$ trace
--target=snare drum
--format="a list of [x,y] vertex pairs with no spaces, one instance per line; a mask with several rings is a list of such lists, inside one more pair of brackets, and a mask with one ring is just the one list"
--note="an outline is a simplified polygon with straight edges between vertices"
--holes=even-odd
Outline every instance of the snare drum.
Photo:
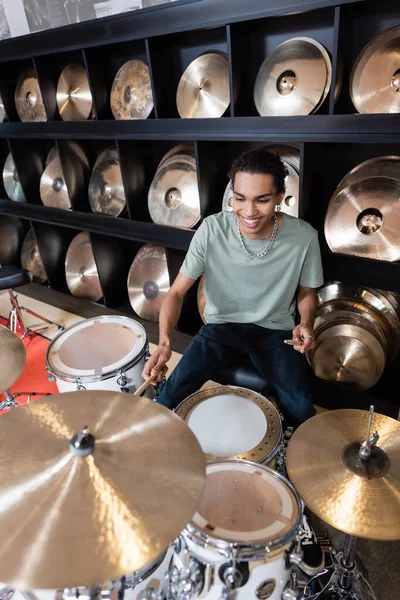
[[[55,381],[60,392],[67,392],[81,389],[96,390],[128,391],[134,393],[144,381],[141,374],[148,355],[148,339],[144,327],[136,321],[128,317],[103,315],[78,322],[57,335],[49,345],[46,356],[46,367],[50,381]],[[145,394],[151,397],[152,391],[150,385]]]
[[253,391],[245,388],[230,386],[224,386],[207,389],[194,393],[183,401],[176,409],[176,413],[185,421],[195,434],[208,460],[219,458],[239,458],[268,465],[274,468],[274,458],[279,450],[282,438],[282,428],[281,419],[278,411],[268,399]]
[[206,467],[206,487],[200,507],[176,543],[172,567],[169,573],[171,599],[180,598],[180,590],[190,588],[193,593],[190,597],[211,600],[220,600],[224,588],[235,588],[235,600],[247,600],[251,598],[281,600],[283,591],[290,589],[291,563],[296,564],[301,557],[294,551],[300,526],[302,513],[299,497],[291,484],[279,474],[265,466],[247,461],[229,459],[209,462]]

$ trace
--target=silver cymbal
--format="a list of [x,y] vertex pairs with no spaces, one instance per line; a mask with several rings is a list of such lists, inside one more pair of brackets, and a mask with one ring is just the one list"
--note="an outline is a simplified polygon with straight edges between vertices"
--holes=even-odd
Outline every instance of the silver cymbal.
[[162,302],[170,288],[170,280],[167,261],[166,249],[162,247],[146,244],[138,252],[131,266],[128,276],[128,293],[131,305],[136,314],[143,319],[150,321],[158,322],[159,318],[159,313]]
[[149,116],[153,109],[154,105],[149,68],[143,61],[134,59],[129,61],[122,66],[118,72],[114,80],[111,91],[111,108],[115,119],[120,120],[145,119]]
[[27,69],[20,77],[17,83],[15,94],[15,103],[17,112],[22,122],[42,122],[47,121],[47,116],[40,89],[39,84],[33,69]]
[[[51,159],[41,177],[40,184],[40,195],[44,205],[68,210],[72,210],[72,205],[67,186],[65,180],[63,171],[59,157],[58,152],[53,149],[50,153],[49,157],[52,158]],[[50,157],[53,153],[53,158]]]
[[100,300],[103,295],[96,264],[91,245],[90,236],[88,232],[81,232],[74,238],[70,244],[66,255],[65,264],[66,279],[68,287],[72,295],[94,301]]
[[58,81],[56,94],[59,113],[61,117],[64,121],[85,120],[89,118],[92,110],[93,103],[87,74],[85,68],[79,64],[72,64],[65,67],[61,73]]
[[34,280],[40,283],[47,281],[47,277],[33,230],[30,229],[27,234],[23,243],[21,251],[21,266],[32,273]]
[[105,150],[99,157],[94,166],[89,185],[89,199],[91,207],[94,212],[106,214],[117,217],[123,211],[126,205],[126,200],[121,171],[119,157],[116,148],[112,147]]
[[26,202],[26,198],[22,188],[17,170],[15,166],[14,160],[11,153],[9,153],[4,165],[3,172],[3,179],[4,187],[8,197],[12,200],[18,202]]

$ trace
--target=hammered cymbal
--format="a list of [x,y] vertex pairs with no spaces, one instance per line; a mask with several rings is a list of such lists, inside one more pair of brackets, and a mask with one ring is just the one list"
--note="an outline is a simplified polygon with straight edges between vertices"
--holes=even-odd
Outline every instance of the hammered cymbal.
[[[201,499],[205,482],[205,464],[202,450],[193,433],[180,417],[152,400],[113,391],[79,391],[60,394],[25,405],[19,410],[8,413],[1,419],[0,430],[4,459],[0,475],[0,533],[6,541],[0,550],[0,579],[19,589],[70,588],[79,585],[90,585],[136,571],[159,556],[178,535],[193,515]],[[95,440],[86,439],[89,447],[88,456],[76,456],[69,441],[86,426]]]
[[92,95],[90,89],[88,78],[85,68],[79,64],[72,64],[65,67],[61,73],[58,81],[56,94],[57,104],[60,116],[65,121],[82,120],[86,120],[90,117],[93,105]]
[[197,291],[197,304],[199,313],[202,320],[205,325],[206,321],[204,315],[205,308],[206,304],[205,289],[205,275],[202,275],[200,279]]
[[65,264],[66,279],[68,287],[72,295],[94,301],[100,300],[103,295],[96,264],[90,240],[90,236],[88,232],[81,232],[74,238],[70,244],[66,255]]
[[164,155],[159,164],[157,168],[159,169],[163,164],[167,160],[176,155],[181,155],[183,154],[187,156],[195,157],[194,146],[192,142],[186,142],[175,146]]
[[18,173],[11,153],[9,153],[4,165],[3,172],[3,182],[6,193],[9,198],[14,201],[19,202],[26,202],[26,198],[24,193],[20,182]]
[[149,321],[158,322],[159,318],[159,314],[162,302],[170,288],[170,279],[168,267],[166,248],[162,247],[146,244],[137,253],[129,271],[127,283],[130,302],[133,309],[138,316]]
[[15,103],[17,112],[21,121],[26,122],[42,122],[47,121],[47,116],[38,81],[33,69],[27,69],[20,77],[17,84],[15,92]]
[[400,69],[399,65],[400,43],[400,26],[396,26],[381,33],[368,43],[363,49],[354,64],[350,78],[350,91],[353,104],[359,113],[400,113]]
[[331,65],[328,53],[320,43],[310,38],[298,37],[285,41],[266,57],[257,74],[254,90],[254,101],[258,112],[262,116],[306,115],[316,111],[325,99],[329,91],[331,83]]
[[32,273],[34,280],[40,283],[44,283],[47,279],[46,273],[40,254],[33,230],[31,228],[27,234],[23,243],[21,251],[21,266]]
[[89,199],[91,207],[94,212],[106,214],[117,217],[123,211],[126,206],[126,200],[121,171],[119,157],[116,148],[111,147],[103,151],[94,166],[90,180],[89,187]]
[[133,59],[127,62],[120,68],[114,80],[111,91],[111,108],[115,119],[120,120],[146,119],[152,111],[154,106],[150,74],[147,64],[140,60]]
[[19,378],[23,370],[26,363],[26,352],[24,344],[17,335],[4,326],[0,325],[0,394],[11,387]]
[[57,152],[56,152],[53,159],[47,165],[40,179],[40,194],[43,205],[68,210],[72,210],[72,205],[60,160]]
[[191,62],[182,75],[177,89],[176,100],[178,113],[183,118],[214,118],[221,117],[227,109],[230,103],[229,78],[228,57],[224,52],[210,51],[199,56]]
[[295,431],[289,442],[287,450],[287,468],[289,476],[306,505],[323,520],[339,530],[351,535],[374,540],[400,540],[400,422],[380,414],[373,414],[371,430],[377,430],[379,434],[378,446],[372,448],[371,458],[364,461],[359,458],[358,453],[360,446],[366,435],[369,412],[359,410],[346,409],[330,411],[318,414],[305,422]]

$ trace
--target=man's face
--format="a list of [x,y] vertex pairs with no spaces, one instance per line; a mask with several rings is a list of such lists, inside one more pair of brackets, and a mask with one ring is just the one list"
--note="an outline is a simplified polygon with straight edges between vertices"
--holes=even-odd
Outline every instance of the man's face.
[[250,238],[256,239],[265,237],[264,233],[269,232],[272,217],[276,209],[276,205],[280,203],[283,197],[283,193],[277,194],[273,176],[269,174],[253,174],[245,172],[238,172],[235,177],[234,182],[232,207],[239,221],[242,234]]

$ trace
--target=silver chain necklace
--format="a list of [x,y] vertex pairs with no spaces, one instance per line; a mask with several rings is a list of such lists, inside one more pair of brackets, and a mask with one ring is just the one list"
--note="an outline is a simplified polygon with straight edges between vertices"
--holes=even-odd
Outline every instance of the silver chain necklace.
[[273,216],[274,221],[273,230],[271,236],[265,249],[261,252],[257,254],[253,254],[246,246],[243,237],[241,233],[240,228],[239,220],[236,218],[236,224],[240,242],[241,246],[246,254],[250,257],[260,259],[264,257],[270,250],[276,237],[278,230],[278,219],[275,213]]

